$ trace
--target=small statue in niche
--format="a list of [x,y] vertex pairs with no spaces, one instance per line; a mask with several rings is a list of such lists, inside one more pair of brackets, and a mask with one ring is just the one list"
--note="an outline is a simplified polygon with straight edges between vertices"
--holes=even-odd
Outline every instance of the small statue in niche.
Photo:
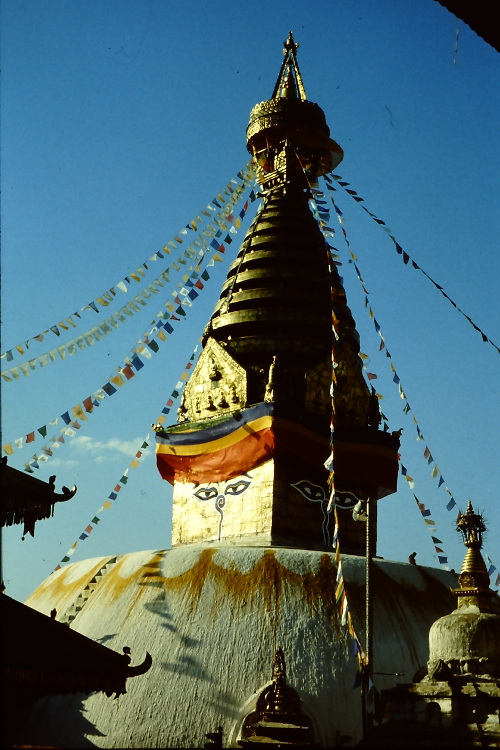
[[313,405],[317,408],[324,407],[326,402],[326,398],[325,394],[320,385],[316,383],[313,385],[312,392],[311,401]]
[[335,373],[337,386],[341,386],[347,375],[347,365],[345,359],[341,359],[337,361],[337,365],[335,369]]
[[195,410],[198,414],[199,413],[201,412],[201,408],[200,401],[199,397],[196,397],[195,402]]
[[212,396],[209,394],[208,393],[207,400],[207,404],[208,402],[207,409],[211,411],[212,411],[216,410],[216,406],[214,404]]
[[218,369],[215,361],[212,357],[210,361],[209,372],[209,377],[211,381],[219,380],[221,376],[220,372]]
[[177,418],[178,422],[183,422],[188,420],[188,413],[185,402],[185,392],[183,392],[180,405],[177,411]]
[[220,397],[217,403],[217,405],[221,408],[227,408],[229,405],[226,399],[226,397],[224,391],[221,388],[221,392]]
[[370,399],[367,413],[367,425],[377,430],[381,421],[381,416],[379,406],[379,400],[376,393],[375,389],[372,385]]
[[237,403],[239,402],[239,398],[237,394],[236,387],[235,383],[230,383],[229,387],[228,388],[228,395],[231,402],[232,403]]

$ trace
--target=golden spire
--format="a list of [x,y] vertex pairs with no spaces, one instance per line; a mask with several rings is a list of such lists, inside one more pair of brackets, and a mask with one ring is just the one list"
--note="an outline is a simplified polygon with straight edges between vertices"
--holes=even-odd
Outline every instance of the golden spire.
[[296,59],[297,46],[290,31],[283,51],[285,58],[282,64],[271,98],[258,104],[252,109],[247,130],[247,149],[253,156],[258,180],[264,189],[272,190],[293,180],[297,183],[304,180],[304,172],[311,181],[333,170],[343,159],[343,150],[331,137],[323,110],[316,104],[306,99],[306,94]]
[[291,30],[287,39],[284,43],[283,55],[285,57],[273,91],[272,98],[282,98],[297,97],[297,88],[301,100],[306,100],[306,95],[299,69],[296,56],[299,44],[294,42],[293,35]]
[[483,534],[487,529],[482,514],[474,512],[470,499],[465,513],[459,512],[456,523],[457,529],[462,535],[467,552],[463,561],[459,577],[460,588],[452,590],[459,596],[458,606],[473,604],[484,604],[485,596],[489,589],[489,578],[486,566],[481,553]]

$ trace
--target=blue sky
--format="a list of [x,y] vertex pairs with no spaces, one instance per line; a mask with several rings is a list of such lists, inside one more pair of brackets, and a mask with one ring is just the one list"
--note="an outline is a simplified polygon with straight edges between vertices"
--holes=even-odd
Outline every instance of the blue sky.
[[[500,59],[498,53],[436,2],[366,1],[213,3],[159,1],[2,0],[2,70],[2,335],[3,371],[34,359],[34,369],[2,383],[2,445],[13,445],[8,464],[21,469],[60,433],[62,415],[106,384],[170,298],[181,277],[172,271],[170,283],[145,306],[93,345],[41,367],[38,357],[94,328],[144,287],[139,284],[100,312],[83,308],[140,267],[196,217],[248,162],[244,135],[251,107],[270,96],[282,61],[282,45],[291,28],[299,45],[298,59],[308,98],[323,107],[334,139],[344,148],[345,158],[336,171],[365,202],[357,202],[338,184],[334,199],[343,213],[348,246],[339,230],[336,237],[348,299],[361,335],[361,347],[391,429],[403,429],[402,463],[413,482],[401,475],[398,493],[379,502],[379,555],[404,562],[414,550],[419,564],[439,566],[434,536],[452,568],[459,569],[465,552],[455,528],[456,513],[470,500],[490,524],[484,548],[495,566],[493,584],[500,569],[500,515],[498,509],[499,352],[500,340],[498,275],[500,149],[498,145]],[[151,428],[183,373],[214,305],[232,257],[257,206],[254,202],[224,259],[210,267],[210,279],[186,315],[141,371],[102,403],[34,474],[45,481],[55,473],[57,487],[78,485],[73,500],[56,506],[54,518],[37,523],[34,540],[16,526],[3,530],[2,571],[8,594],[23,601],[79,541],[71,560],[170,546],[171,488],[157,474]],[[145,282],[152,282],[172,261],[173,255],[149,262]],[[109,510],[99,511],[127,469],[128,480]],[[57,336],[50,328],[72,316],[79,326]],[[96,515],[101,519],[84,541],[78,538]],[[149,445],[134,468],[130,465],[149,433]],[[413,495],[431,512],[427,526]],[[405,265],[392,237],[411,258]],[[455,308],[428,276],[454,301]],[[372,216],[386,222],[386,232]],[[487,336],[486,343],[470,320]]]

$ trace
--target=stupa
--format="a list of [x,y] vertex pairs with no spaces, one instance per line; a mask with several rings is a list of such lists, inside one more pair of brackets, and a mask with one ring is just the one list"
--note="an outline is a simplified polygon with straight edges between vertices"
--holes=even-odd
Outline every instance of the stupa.
[[[452,609],[455,576],[451,572],[379,559],[376,555],[376,506],[397,487],[399,435],[382,431],[377,401],[364,378],[358,336],[335,260],[310,207],[315,181],[338,165],[344,153],[332,138],[322,109],[307,99],[297,62],[297,47],[291,33],[285,43],[284,58],[271,98],[252,108],[246,143],[253,158],[260,187],[261,205],[233,262],[203,336],[203,351],[185,389],[176,424],[156,430],[158,470],[174,486],[172,548],[92,559],[68,565],[47,578],[26,603],[46,613],[54,609],[74,629],[100,642],[126,641],[134,653],[151,653],[152,668],[111,705],[98,695],[54,697],[38,701],[26,726],[23,741],[70,747],[201,747],[208,736],[221,747],[245,747],[261,742],[327,747],[358,744],[373,712],[356,687],[360,651],[370,651],[370,675],[378,691],[412,677],[427,659],[427,637],[431,624]],[[370,608],[373,635],[365,630],[367,568],[370,573]]]
[[453,591],[457,598],[457,609],[433,622],[429,634],[429,656],[424,676],[411,684],[399,685],[385,692],[387,721],[372,730],[363,746],[380,747],[396,744],[401,747],[492,747],[500,747],[500,609],[498,597],[490,588],[488,572],[481,552],[483,533],[487,530],[482,514],[475,512],[469,500],[466,512],[458,514],[457,529],[461,532],[467,550],[458,579],[459,586]]

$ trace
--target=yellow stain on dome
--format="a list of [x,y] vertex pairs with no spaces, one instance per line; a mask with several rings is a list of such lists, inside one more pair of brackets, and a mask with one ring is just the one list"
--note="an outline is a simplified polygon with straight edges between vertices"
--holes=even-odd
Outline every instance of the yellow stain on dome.
[[[27,604],[48,614],[51,608],[56,605],[59,609],[63,606],[71,604],[93,579],[109,558],[95,558],[95,559],[73,564],[50,575],[26,600]],[[45,602],[46,596],[50,599]]]
[[197,609],[204,589],[214,584],[217,590],[212,610],[213,617],[217,616],[217,596],[230,596],[235,604],[244,604],[251,609],[252,605],[261,608],[263,602],[267,610],[277,613],[282,599],[292,590],[295,599],[298,591],[302,594],[310,613],[319,608],[325,612],[332,626],[340,633],[340,629],[337,621],[334,595],[335,587],[336,569],[332,557],[326,553],[321,555],[317,572],[298,573],[282,565],[276,557],[275,550],[266,549],[250,571],[242,572],[234,564],[228,568],[216,563],[214,557],[218,550],[214,548],[209,548],[202,551],[196,563],[187,571],[177,576],[171,577],[160,576],[165,593],[177,593],[193,613]]

